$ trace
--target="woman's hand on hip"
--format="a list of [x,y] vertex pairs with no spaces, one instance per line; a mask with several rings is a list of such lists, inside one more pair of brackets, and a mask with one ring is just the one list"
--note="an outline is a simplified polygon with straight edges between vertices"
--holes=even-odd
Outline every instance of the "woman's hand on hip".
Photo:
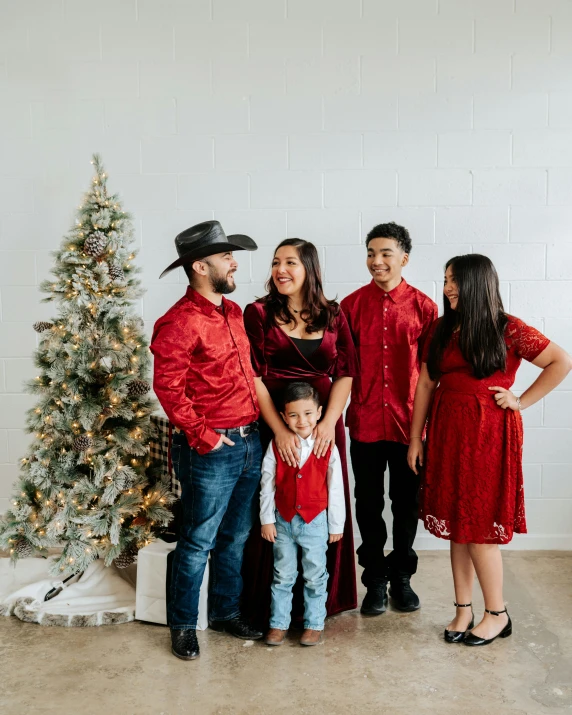
[[516,396],[509,390],[498,386],[493,387],[489,387],[488,389],[497,393],[493,396],[498,406],[505,410],[508,408],[515,411],[520,411],[520,405]]
[[300,458],[300,449],[301,445],[298,436],[286,427],[276,434],[274,438],[277,449],[281,459],[291,467],[295,467],[298,465]]
[[419,474],[418,467],[423,467],[424,451],[423,444],[421,438],[412,438],[408,449],[407,460],[409,467],[416,475]]
[[317,424],[313,434],[315,441],[313,452],[318,457],[325,456],[329,448],[334,446],[335,442],[335,421],[332,425],[326,418]]

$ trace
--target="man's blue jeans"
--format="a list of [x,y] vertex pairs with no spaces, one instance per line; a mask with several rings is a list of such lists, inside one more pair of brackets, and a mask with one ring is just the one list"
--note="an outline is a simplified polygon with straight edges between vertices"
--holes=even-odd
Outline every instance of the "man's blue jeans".
[[209,552],[211,556],[209,595],[209,620],[229,620],[239,615],[239,601],[242,590],[241,570],[244,546],[253,523],[255,512],[255,499],[260,481],[262,454],[258,431],[242,437],[238,434],[231,435],[234,446],[223,444],[221,448],[203,455],[190,448],[183,433],[173,435],[172,454],[173,465],[182,489],[183,522],[173,561],[171,588],[171,599],[168,610],[168,623],[172,629],[196,629],[200,589]]
[[328,546],[328,531],[327,510],[323,510],[312,522],[306,523],[297,513],[290,523],[286,522],[276,510],[276,521],[275,525],[277,533],[273,547],[274,561],[274,577],[271,589],[271,608],[270,627],[285,630],[289,628],[291,618],[292,598],[292,591],[298,575],[298,547],[301,547],[304,584],[304,629],[323,630],[326,613],[327,588],[328,576],[326,561],[326,554]]

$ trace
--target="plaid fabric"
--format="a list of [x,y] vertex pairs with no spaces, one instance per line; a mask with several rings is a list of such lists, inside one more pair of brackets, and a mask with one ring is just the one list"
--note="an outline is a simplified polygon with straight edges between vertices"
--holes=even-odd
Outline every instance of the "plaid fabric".
[[171,457],[171,443],[173,430],[173,426],[167,418],[155,415],[152,415],[151,420],[155,427],[157,432],[157,437],[150,442],[150,455],[152,459],[158,460],[162,463],[163,469],[163,481],[171,483],[171,491],[179,500],[181,496],[181,487],[180,483],[176,477],[172,464]]

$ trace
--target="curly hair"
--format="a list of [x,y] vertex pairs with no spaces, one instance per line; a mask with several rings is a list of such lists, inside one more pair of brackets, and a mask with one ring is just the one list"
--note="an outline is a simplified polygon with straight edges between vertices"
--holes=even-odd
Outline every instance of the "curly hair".
[[366,240],[366,248],[372,239],[379,238],[390,238],[395,240],[399,246],[406,254],[410,254],[412,247],[412,242],[408,230],[404,227],[392,222],[375,225],[367,235]]

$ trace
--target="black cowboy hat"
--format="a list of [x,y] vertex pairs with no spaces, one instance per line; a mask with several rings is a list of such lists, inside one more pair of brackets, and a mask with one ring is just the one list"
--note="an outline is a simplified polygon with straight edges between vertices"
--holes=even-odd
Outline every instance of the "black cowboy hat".
[[252,251],[257,249],[257,244],[249,236],[238,234],[231,235],[227,237],[220,223],[214,219],[193,226],[178,234],[175,239],[175,244],[179,257],[162,272],[160,278],[175,268],[207,257],[214,254],[240,250]]

